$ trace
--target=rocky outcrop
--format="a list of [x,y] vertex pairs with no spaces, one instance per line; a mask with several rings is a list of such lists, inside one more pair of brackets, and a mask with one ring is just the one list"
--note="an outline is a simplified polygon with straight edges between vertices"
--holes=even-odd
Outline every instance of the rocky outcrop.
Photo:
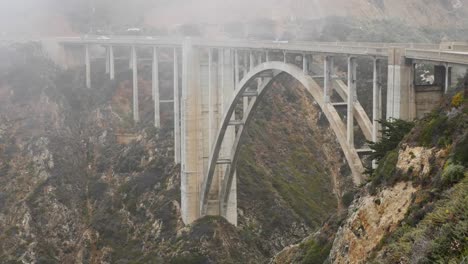
[[398,161],[396,165],[400,172],[404,174],[408,174],[414,177],[422,178],[426,177],[430,174],[432,169],[436,166],[442,166],[445,157],[447,157],[448,153],[447,149],[428,148],[419,146],[412,147],[407,144],[402,144],[402,145],[398,154]]
[[394,186],[380,191],[376,196],[368,195],[360,198],[349,208],[350,214],[347,221],[338,231],[330,254],[330,258],[333,263],[365,263],[368,256],[378,245],[384,236],[396,229],[399,223],[405,216],[411,203],[412,195],[418,190],[413,187],[411,182],[400,182]]

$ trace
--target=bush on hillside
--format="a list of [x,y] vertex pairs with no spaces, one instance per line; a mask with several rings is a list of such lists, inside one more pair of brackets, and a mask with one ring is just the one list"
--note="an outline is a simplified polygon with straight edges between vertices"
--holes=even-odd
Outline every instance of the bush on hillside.
[[443,171],[442,176],[442,180],[444,184],[449,185],[459,182],[460,180],[464,178],[465,169],[463,166],[459,165],[452,164],[448,164],[444,170]]

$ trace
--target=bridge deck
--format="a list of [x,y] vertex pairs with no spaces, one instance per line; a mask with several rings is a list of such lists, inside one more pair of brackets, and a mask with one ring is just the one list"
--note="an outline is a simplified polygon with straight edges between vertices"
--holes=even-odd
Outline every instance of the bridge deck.
[[[191,38],[191,41],[194,46],[198,46],[216,48],[232,48],[250,50],[269,50],[284,51],[294,53],[311,53],[338,54],[362,56],[383,57],[387,57],[389,53],[389,48],[404,48],[406,57],[412,59],[442,63],[447,63],[468,65],[468,51],[462,51],[443,49],[443,45],[433,44],[395,43],[345,42],[315,42],[293,41],[289,42],[250,40],[213,40],[198,38]],[[184,41],[183,37],[163,37],[141,36],[87,36],[85,37],[67,37],[55,39],[60,43],[66,45],[80,45],[89,44],[102,45],[125,46],[137,45],[142,46],[162,46],[181,47]]]

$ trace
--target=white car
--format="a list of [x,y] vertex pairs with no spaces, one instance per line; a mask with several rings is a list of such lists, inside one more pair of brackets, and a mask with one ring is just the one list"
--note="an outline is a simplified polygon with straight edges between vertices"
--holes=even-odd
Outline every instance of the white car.
[[106,36],[100,36],[96,39],[101,40],[109,40],[110,38]]
[[130,28],[126,30],[128,31],[126,32],[135,32],[133,33],[137,32],[141,32],[141,29],[139,28]]
[[274,40],[273,43],[278,44],[287,44],[290,42],[287,40]]

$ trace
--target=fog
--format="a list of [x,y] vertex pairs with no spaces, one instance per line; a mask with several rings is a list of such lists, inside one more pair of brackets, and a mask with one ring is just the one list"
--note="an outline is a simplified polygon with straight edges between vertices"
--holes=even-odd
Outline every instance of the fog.
[[360,20],[390,19],[399,20],[410,26],[442,28],[452,26],[463,28],[468,28],[468,5],[467,0],[430,0],[426,1],[416,0],[201,0],[195,1],[189,0],[54,0],[0,0],[0,37],[23,36],[43,36],[70,35],[88,33],[104,28],[111,32],[116,28],[121,29],[131,27],[173,28],[185,24],[194,24],[208,26],[215,26],[233,22],[242,23],[257,20],[269,20],[279,24],[291,23],[297,20],[312,20],[330,17],[350,17]]

